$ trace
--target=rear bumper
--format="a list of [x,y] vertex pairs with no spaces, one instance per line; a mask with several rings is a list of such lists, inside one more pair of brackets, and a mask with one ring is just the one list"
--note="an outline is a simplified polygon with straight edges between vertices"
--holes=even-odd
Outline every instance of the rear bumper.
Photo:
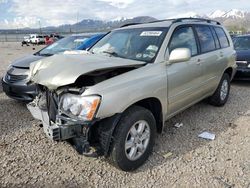
[[235,75],[234,80],[250,80],[250,68],[239,68],[238,66],[237,71]]
[[29,102],[33,100],[38,93],[37,90],[37,86],[35,85],[27,85],[27,84],[23,82],[19,83],[9,83],[2,79],[2,84],[3,90],[6,94],[8,96],[11,98],[21,101],[25,102]]

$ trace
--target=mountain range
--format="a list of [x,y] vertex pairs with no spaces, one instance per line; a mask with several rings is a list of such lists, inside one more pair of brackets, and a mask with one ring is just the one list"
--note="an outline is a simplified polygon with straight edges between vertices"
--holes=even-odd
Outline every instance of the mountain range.
[[[143,23],[147,22],[156,21],[157,19],[153,17],[147,16],[139,16],[141,17],[130,18],[126,18],[122,17],[112,20],[108,21],[89,19],[85,19],[77,23],[73,24],[68,24],[57,26],[52,26],[40,28],[43,33],[48,33],[57,32],[64,33],[87,32],[96,32],[107,31],[121,26],[125,24],[134,23]],[[250,12],[234,9],[226,11],[222,10],[216,10],[208,14],[199,14],[195,12],[189,12],[183,15],[177,17],[186,17],[203,18],[212,19],[221,22],[225,26],[231,31],[237,31],[242,30],[240,31],[246,32],[250,31]],[[28,33],[35,32],[39,33],[40,29],[23,28],[17,32]],[[0,30],[0,33],[6,32],[10,32],[12,30]]]
[[212,19],[220,22],[231,31],[242,31],[243,33],[248,32],[250,31],[250,12],[234,9],[230,9],[232,10],[225,11],[221,10],[217,10],[213,12],[206,15],[196,14],[198,13],[192,12],[191,12],[189,16],[187,13],[187,17],[203,18]]

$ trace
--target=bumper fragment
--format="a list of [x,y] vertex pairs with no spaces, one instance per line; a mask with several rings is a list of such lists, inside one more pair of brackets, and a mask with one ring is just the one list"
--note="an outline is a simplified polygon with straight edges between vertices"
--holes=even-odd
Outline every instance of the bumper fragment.
[[59,125],[55,123],[51,122],[50,123],[49,117],[47,111],[45,111],[41,110],[37,105],[36,107],[34,103],[29,103],[27,106],[28,109],[31,113],[34,118],[42,121],[43,127],[43,129],[47,137],[52,140],[56,141],[60,141],[67,140],[73,138],[78,137],[82,135],[87,135],[88,129],[83,129],[84,125],[77,124],[73,125]]

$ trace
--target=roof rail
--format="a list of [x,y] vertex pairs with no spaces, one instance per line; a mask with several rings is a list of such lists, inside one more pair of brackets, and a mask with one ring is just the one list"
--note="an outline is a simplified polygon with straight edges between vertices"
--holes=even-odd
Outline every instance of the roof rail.
[[221,25],[221,23],[217,21],[203,18],[195,18],[189,17],[191,18],[178,18],[173,21],[173,23],[181,22],[187,20],[193,21],[197,21],[197,22],[201,21],[209,23],[214,23],[218,25]]
[[142,24],[144,23],[129,23],[125,24],[119,27],[121,28],[134,25]]
[[183,18],[169,19],[165,19],[152,21],[148,22],[140,23],[128,23],[121,26],[119,27],[121,28],[134,25],[143,24],[154,23],[166,21],[170,21],[173,23],[171,24],[185,21],[187,21],[200,22],[202,22],[200,21],[205,22],[213,24],[212,23],[219,25],[221,25],[221,23],[215,20],[213,20],[202,18],[195,18],[189,17],[191,18]]

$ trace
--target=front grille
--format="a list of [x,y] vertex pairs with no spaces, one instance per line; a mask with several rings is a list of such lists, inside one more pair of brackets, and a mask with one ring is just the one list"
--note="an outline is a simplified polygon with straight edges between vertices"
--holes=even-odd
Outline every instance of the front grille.
[[15,83],[15,82],[24,80],[28,78],[28,75],[15,75],[9,74],[7,73],[5,77],[5,80],[11,83]]

